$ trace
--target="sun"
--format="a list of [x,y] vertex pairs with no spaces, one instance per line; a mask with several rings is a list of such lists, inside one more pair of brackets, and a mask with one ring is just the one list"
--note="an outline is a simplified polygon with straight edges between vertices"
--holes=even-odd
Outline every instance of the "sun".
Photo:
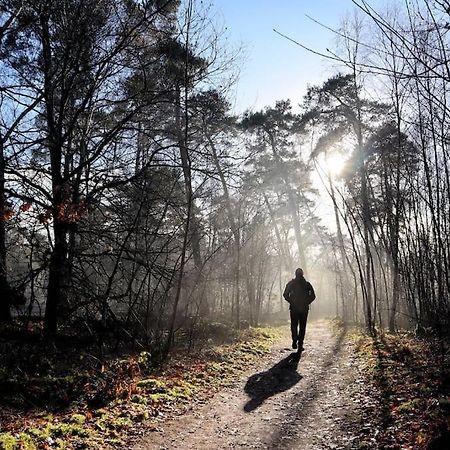
[[337,177],[341,175],[345,165],[346,161],[345,157],[339,153],[335,152],[328,155],[325,160],[325,167],[330,176]]

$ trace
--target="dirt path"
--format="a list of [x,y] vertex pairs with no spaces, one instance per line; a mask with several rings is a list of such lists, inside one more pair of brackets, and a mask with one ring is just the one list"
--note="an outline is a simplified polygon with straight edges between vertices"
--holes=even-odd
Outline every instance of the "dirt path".
[[275,346],[270,356],[261,362],[261,366],[248,373],[231,388],[224,390],[206,404],[195,407],[184,415],[162,424],[159,431],[151,432],[135,446],[135,450],[160,449],[235,449],[239,448],[260,449],[345,449],[358,448],[356,422],[359,416],[358,405],[354,391],[358,385],[357,373],[349,346],[345,343],[344,334],[334,335],[325,321],[309,324],[305,341],[305,350],[300,361],[295,361],[288,337]]

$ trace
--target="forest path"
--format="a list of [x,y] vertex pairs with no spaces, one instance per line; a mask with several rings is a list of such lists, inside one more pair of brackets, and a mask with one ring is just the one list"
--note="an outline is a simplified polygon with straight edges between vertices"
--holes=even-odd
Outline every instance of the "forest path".
[[133,449],[137,450],[161,449],[234,449],[238,448],[257,449],[345,449],[358,448],[355,424],[359,415],[357,396],[353,395],[360,385],[356,365],[350,346],[345,342],[345,332],[334,334],[325,320],[308,324],[304,351],[300,361],[296,361],[290,347],[291,342],[288,335],[276,344],[268,357],[263,359],[260,365],[242,376],[233,387],[225,389],[204,405],[194,406],[192,410],[163,424],[158,431],[149,432]]

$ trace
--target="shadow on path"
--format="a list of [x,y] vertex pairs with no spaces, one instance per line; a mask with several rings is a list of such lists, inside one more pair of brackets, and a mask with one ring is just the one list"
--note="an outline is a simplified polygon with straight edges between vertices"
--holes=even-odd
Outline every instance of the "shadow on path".
[[303,378],[297,371],[297,368],[300,360],[301,354],[294,352],[279,362],[267,371],[262,372],[252,375],[247,381],[244,390],[250,398],[244,407],[244,412],[250,412],[261,406],[264,401],[274,395],[287,390],[291,388]]
[[323,349],[313,356],[317,356],[317,370],[307,378],[314,380],[306,387],[311,390],[308,396],[305,400],[303,391],[298,391],[291,399],[292,404],[291,413],[289,420],[285,421],[272,440],[270,448],[275,449],[281,448],[286,449],[288,448],[282,438],[291,434],[289,430],[292,429],[297,430],[299,425],[310,412],[310,409],[324,392],[330,389],[336,389],[336,386],[330,385],[330,369],[340,359],[347,330],[344,327],[335,338],[334,336],[334,342],[326,353],[322,353]]

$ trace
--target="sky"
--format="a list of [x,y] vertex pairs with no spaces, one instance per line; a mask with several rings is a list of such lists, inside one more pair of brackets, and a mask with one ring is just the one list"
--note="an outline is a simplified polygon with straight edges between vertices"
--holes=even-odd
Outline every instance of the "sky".
[[[273,28],[307,46],[324,53],[327,47],[334,48],[335,35],[309,19],[306,14],[332,28],[339,26],[341,18],[353,10],[355,5],[349,0],[212,0],[213,7],[227,28],[229,39],[237,45],[242,43],[245,49],[245,56],[242,60],[240,78],[236,90],[234,109],[237,114],[247,109],[259,110],[268,105],[273,105],[275,101],[290,98],[294,106],[300,102],[309,84],[318,84],[325,80],[332,70],[332,65],[319,56],[310,53],[275,33]],[[369,3],[375,4],[378,0]]]

